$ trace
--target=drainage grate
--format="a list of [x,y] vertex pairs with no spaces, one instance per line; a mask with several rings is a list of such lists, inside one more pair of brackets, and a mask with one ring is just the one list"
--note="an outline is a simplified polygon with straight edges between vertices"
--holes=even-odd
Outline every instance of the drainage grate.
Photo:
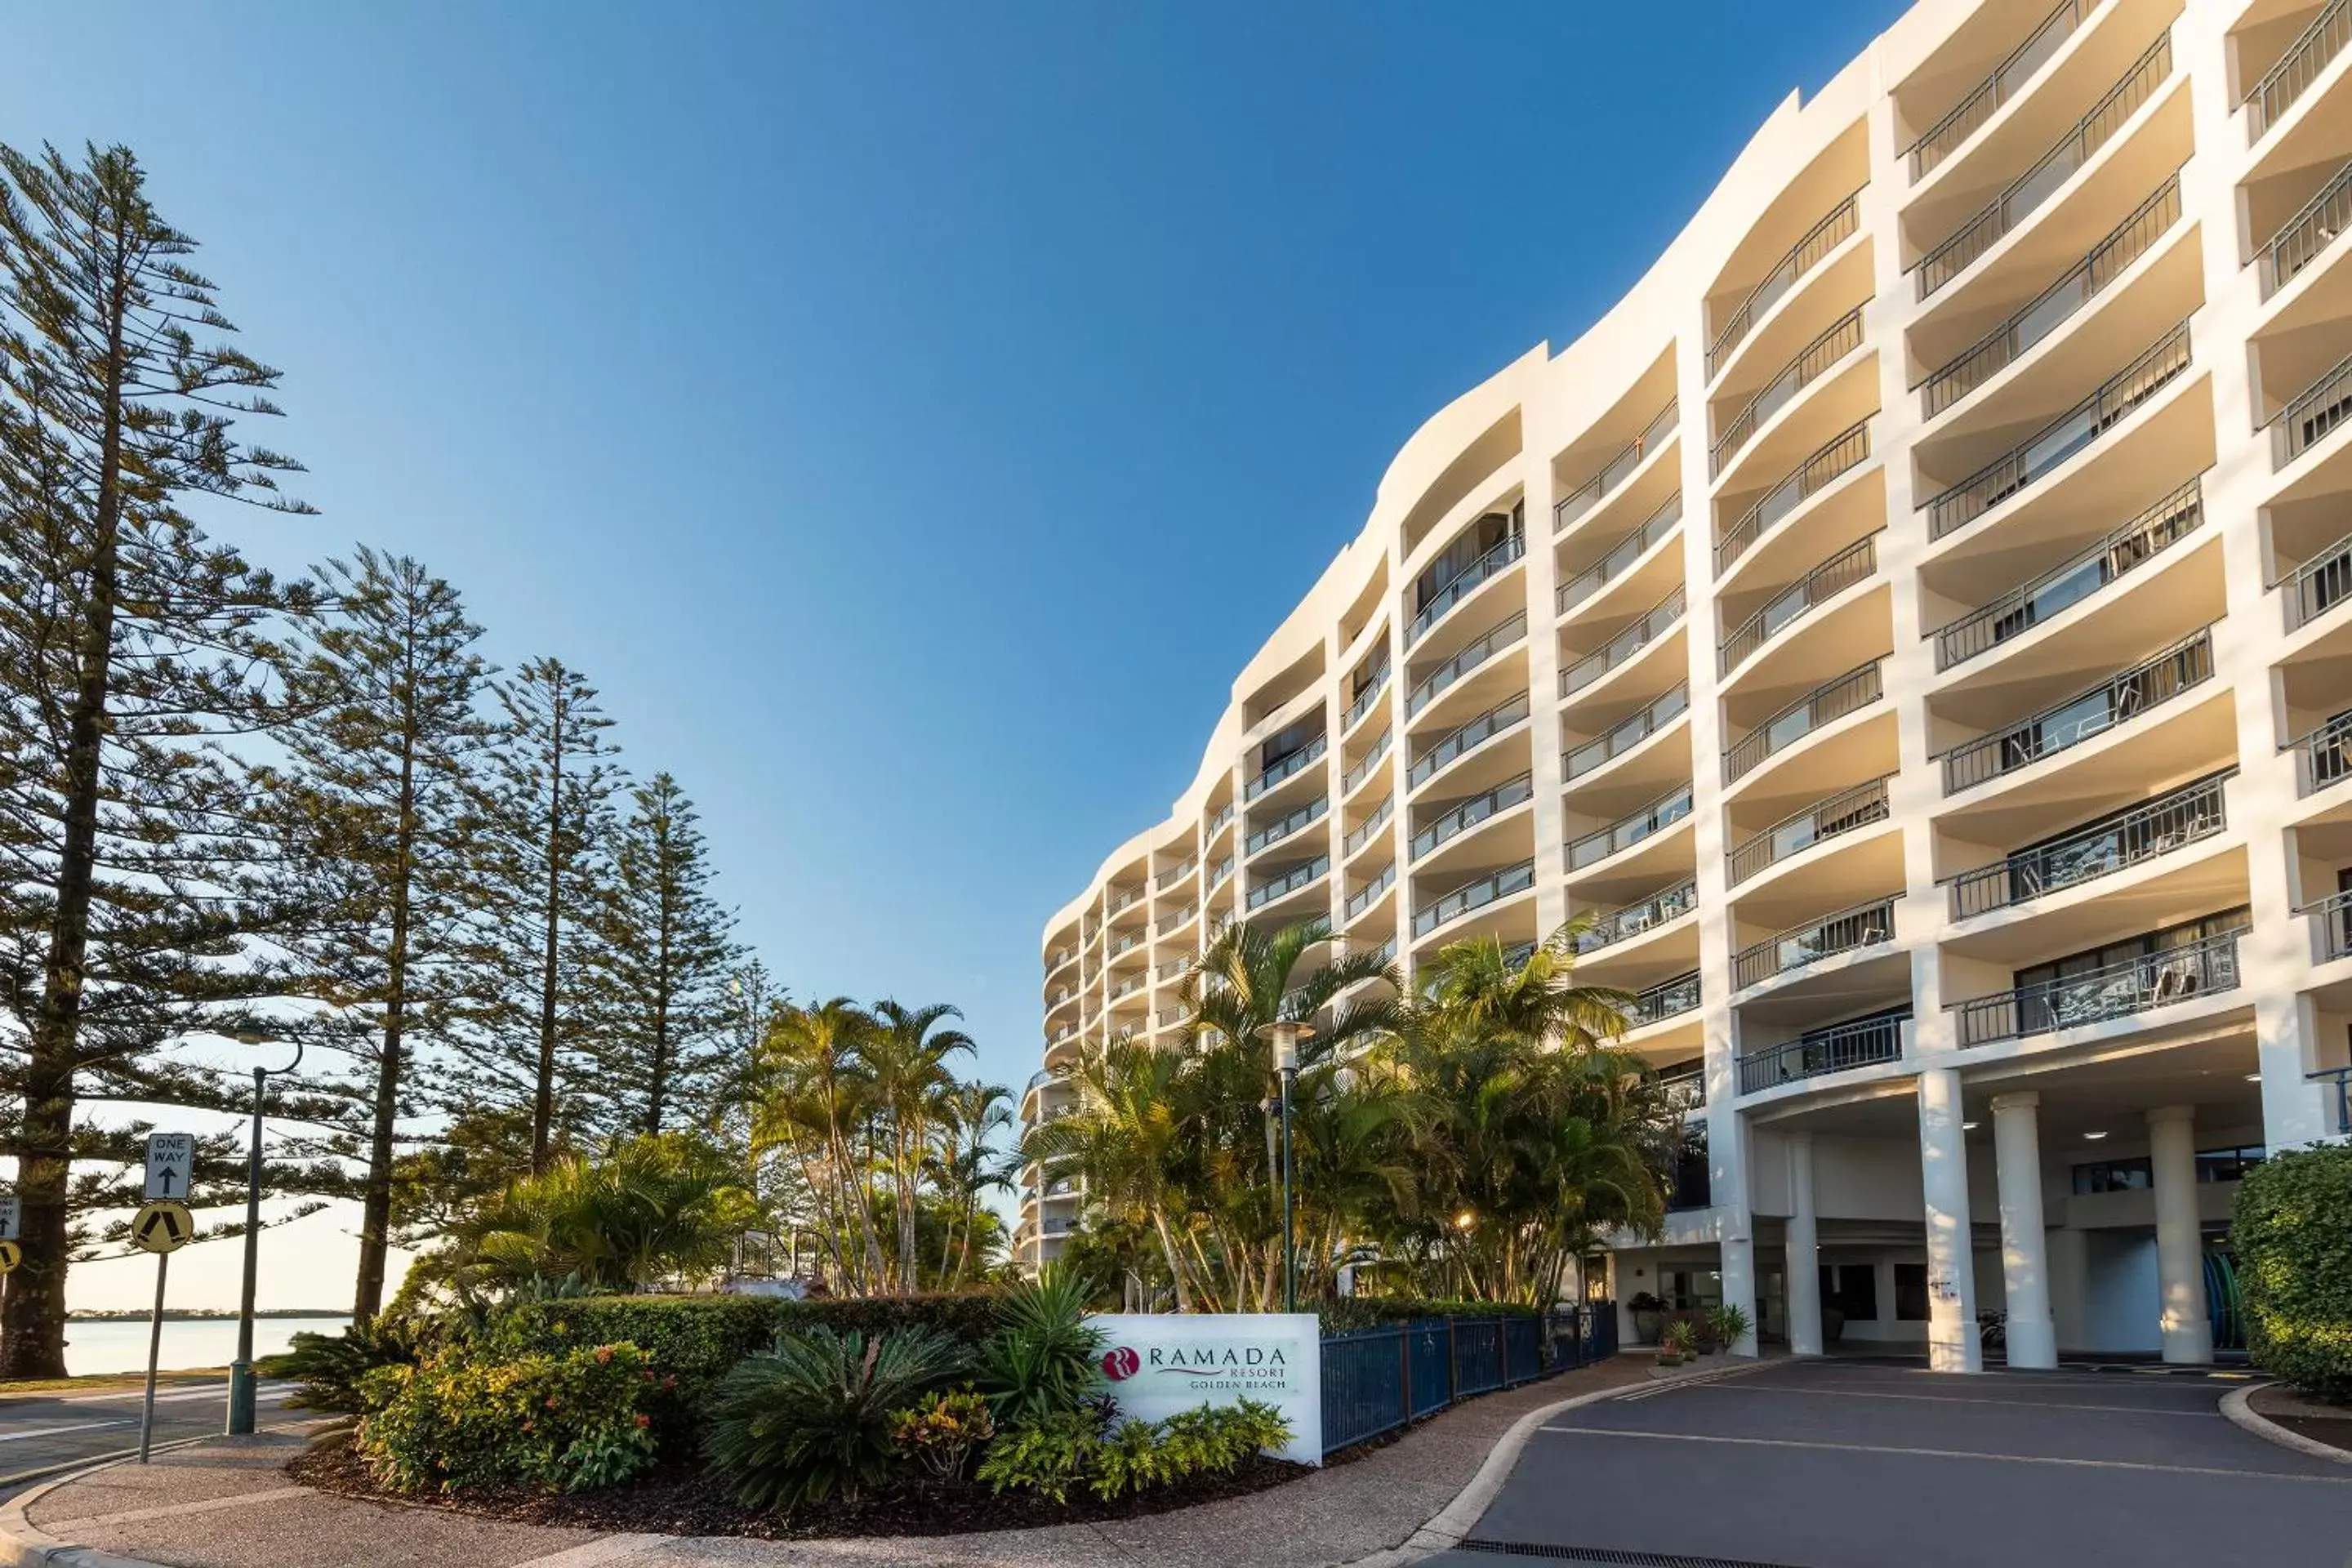
[[1622,1568],[1793,1568],[1793,1565],[1652,1552],[1468,1539],[1461,1542],[1456,1549],[1466,1552],[1537,1558],[1574,1563],[1618,1565]]

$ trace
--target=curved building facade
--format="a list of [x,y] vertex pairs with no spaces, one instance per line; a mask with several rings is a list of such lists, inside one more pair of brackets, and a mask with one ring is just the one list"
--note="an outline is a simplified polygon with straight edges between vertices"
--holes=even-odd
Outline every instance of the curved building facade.
[[[1430,419],[1392,461],[1362,528],[1240,674],[1196,775],[1165,816],[1115,849],[1044,931],[1045,1065],[1024,1101],[1032,1121],[1067,1102],[1055,1076],[1088,1037],[1174,1034],[1181,969],[1225,921],[1325,918],[1349,948],[1391,951],[1409,973],[1460,937],[1532,942],[1576,913],[1597,917],[1579,973],[1640,996],[1631,1046],[1685,1084],[1689,1136],[1668,1235],[1610,1255],[1611,1293],[1681,1309],[1742,1301],[1769,1338],[1924,1346],[1938,1367],[1978,1365],[1980,1312],[2005,1311],[2013,1363],[2095,1349],[2204,1360],[2234,1332],[2225,1220],[2237,1173],[2269,1150],[2344,1135],[2352,994],[2352,11],[2301,0],[1928,0],[1805,103],[1785,102],[1640,284],[1572,345],[1535,348]],[[1066,1179],[1026,1173],[1021,1255],[1050,1258],[1079,1200]]]

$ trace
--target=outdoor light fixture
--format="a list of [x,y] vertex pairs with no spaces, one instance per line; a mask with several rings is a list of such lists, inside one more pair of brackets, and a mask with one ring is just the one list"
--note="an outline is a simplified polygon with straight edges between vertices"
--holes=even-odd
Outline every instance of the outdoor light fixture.
[[1980,1123],[1975,1121],[1964,1121],[1962,1124],[1963,1131],[1977,1130]]
[[2084,1131],[2084,1136],[2086,1141],[2096,1141],[2105,1139],[2108,1136],[2108,1132],[2104,1131]]
[[1466,1232],[1475,1227],[1476,1217],[1473,1211],[1465,1209],[1456,1215],[1454,1222],[1457,1229]]
[[1294,1229],[1294,1163],[1291,1119],[1291,1094],[1298,1066],[1299,1044],[1315,1037],[1314,1026],[1302,1020],[1278,1020],[1261,1026],[1255,1033],[1270,1043],[1280,1086],[1284,1235],[1283,1238],[1285,1311],[1297,1311]]
[[263,1121],[267,1077],[293,1073],[302,1058],[303,1046],[299,1040],[287,1041],[258,1033],[241,1033],[231,1037],[239,1044],[248,1046],[294,1044],[294,1058],[282,1068],[253,1068],[254,1095],[248,1162],[248,1190],[236,1354],[232,1363],[226,1427],[229,1435],[251,1435],[256,1429],[257,1384],[252,1362],[257,1272],[257,1237],[260,1227],[259,1194],[263,1171]]

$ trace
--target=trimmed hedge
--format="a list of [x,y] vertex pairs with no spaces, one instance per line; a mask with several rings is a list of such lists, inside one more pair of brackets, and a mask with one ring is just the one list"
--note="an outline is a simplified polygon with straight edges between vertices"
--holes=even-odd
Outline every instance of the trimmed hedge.
[[1421,1318],[1541,1318],[1543,1310],[1521,1304],[1471,1300],[1358,1296],[1314,1302],[1323,1334],[1339,1334]]
[[2256,1365],[2325,1398],[2352,1399],[2352,1145],[2337,1144],[2285,1152],[2247,1172],[2236,1198],[2230,1239],[2242,1287],[2251,1358]]

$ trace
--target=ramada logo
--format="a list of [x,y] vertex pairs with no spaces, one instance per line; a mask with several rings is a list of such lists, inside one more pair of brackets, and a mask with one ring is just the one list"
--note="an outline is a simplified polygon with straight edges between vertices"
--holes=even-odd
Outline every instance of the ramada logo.
[[1140,1368],[1140,1358],[1135,1349],[1123,1346],[1111,1349],[1102,1359],[1102,1371],[1111,1382],[1122,1382],[1134,1375]]

